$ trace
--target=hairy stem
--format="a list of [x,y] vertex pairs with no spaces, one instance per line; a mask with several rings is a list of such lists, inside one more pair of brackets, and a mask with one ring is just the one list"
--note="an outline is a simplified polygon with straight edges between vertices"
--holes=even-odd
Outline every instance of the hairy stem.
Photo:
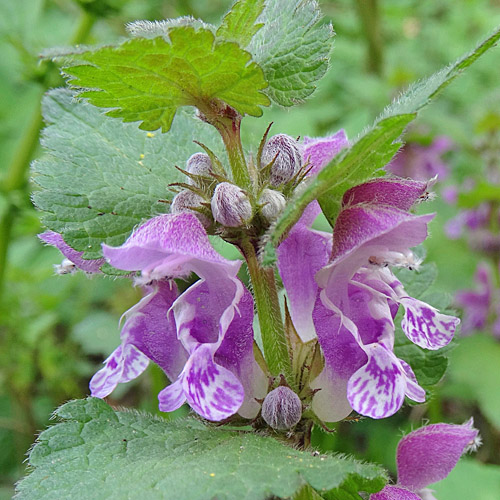
[[250,240],[246,239],[239,244],[247,263],[249,272],[252,283],[261,332],[265,359],[271,375],[276,376],[283,374],[289,384],[293,384],[292,370],[278,297],[274,274],[274,270],[270,268],[263,268],[258,261],[254,246]]
[[252,200],[254,194],[253,185],[241,142],[240,131],[242,117],[237,111],[221,101],[215,101],[209,102],[201,101],[197,105],[203,120],[212,125],[217,129],[221,136],[228,154],[228,158],[234,183],[246,191]]
[[[38,144],[40,131],[43,125],[41,109],[41,104],[38,105],[7,169],[7,173],[2,181],[2,190],[7,202],[0,219],[0,297],[2,293],[8,257],[8,251],[13,225],[15,221],[16,206],[12,201],[12,192],[21,191],[27,198],[26,189],[30,162]],[[79,24],[70,43],[75,44],[85,42],[95,21],[94,17],[86,12],[82,12],[82,16]],[[58,71],[50,64],[46,64],[44,71],[38,77],[44,84],[40,91],[39,102],[46,89],[54,79],[49,73],[54,72],[58,78]]]

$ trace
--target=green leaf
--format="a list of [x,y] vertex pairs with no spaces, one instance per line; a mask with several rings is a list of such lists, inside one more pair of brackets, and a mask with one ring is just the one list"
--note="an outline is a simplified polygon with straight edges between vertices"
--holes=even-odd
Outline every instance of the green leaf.
[[[394,351],[396,356],[406,361],[412,368],[420,385],[425,389],[430,389],[439,382],[445,373],[448,366],[448,357],[451,346],[434,351],[421,348],[408,339],[401,328],[401,322],[404,312],[400,310],[394,322],[396,327]],[[450,302],[450,298],[447,294],[431,292],[431,288],[437,277],[437,266],[433,263],[427,263],[420,266],[419,270],[400,269],[396,271],[396,276],[403,284],[408,295],[422,300],[439,309],[444,313],[450,313],[446,310]],[[415,254],[420,258],[425,258],[425,249],[421,246],[416,249]]]
[[418,270],[410,270],[405,268],[397,269],[396,268],[395,273],[398,278],[404,285],[407,294],[412,297],[421,297],[434,283],[438,274],[438,270],[436,265],[433,261],[429,263],[426,263],[420,266]]
[[246,47],[257,32],[264,24],[256,24],[257,19],[261,13],[264,7],[264,0],[239,0],[233,6],[229,12],[224,17],[221,24],[216,33],[217,37],[229,41],[233,41],[237,43],[242,47]]
[[319,493],[339,488],[345,483],[351,488],[354,484],[370,493],[380,490],[386,482],[385,472],[377,465],[365,464],[343,456],[321,455],[300,451],[282,444],[273,438],[246,431],[227,430],[222,427],[209,426],[193,418],[169,421],[126,410],[115,411],[102,400],[91,398],[66,403],[56,412],[56,416],[65,420],[41,433],[30,455],[29,462],[33,470],[18,486],[18,500],[37,500],[59,498],[105,500],[121,500],[125,498],[176,500],[182,499],[197,500],[217,499],[264,500],[270,497],[288,498],[308,484]]
[[140,129],[155,130],[161,127],[163,133],[169,130],[178,107],[188,105],[208,109],[215,100],[223,101],[241,113],[260,117],[262,113],[261,106],[269,106],[269,99],[261,92],[267,85],[262,71],[256,63],[251,61],[251,55],[234,43],[217,40],[210,29],[178,26],[168,30],[168,39],[160,37],[154,39],[137,38],[126,41],[119,45],[83,51],[78,50],[65,54],[75,65],[63,69],[70,78],[69,84],[78,90],[80,96],[86,97],[96,106],[112,109],[106,113],[110,116],[122,118],[126,122],[141,121]]
[[348,150],[341,153],[312,180],[307,189],[291,201],[271,232],[271,242],[276,246],[286,234],[290,228],[298,219],[309,202],[318,199],[329,222],[333,225],[339,210],[342,194],[349,188],[365,181],[369,178],[377,175],[379,169],[389,162],[400,147],[399,139],[406,126],[414,119],[418,111],[422,108],[464,70],[489,49],[495,45],[500,37],[500,27],[474,50],[463,57],[453,64],[439,71],[427,79],[416,83],[390,105],[375,122],[373,126],[361,134]]
[[484,464],[468,458],[460,460],[447,478],[437,483],[433,484],[430,488],[440,500],[474,499],[477,500],[498,500],[500,489],[500,466],[496,465]]
[[462,393],[470,393],[478,403],[482,412],[496,428],[500,430],[500,394],[498,387],[500,360],[500,343],[489,334],[477,334],[473,336],[462,338],[452,353],[449,374],[449,382],[459,387],[457,393],[458,397]]
[[223,144],[213,128],[194,117],[192,113],[180,112],[171,131],[166,135],[142,132],[135,125],[108,118],[98,109],[86,103],[75,102],[70,91],[58,89],[48,93],[43,102],[44,116],[48,126],[44,131],[42,142],[48,153],[33,164],[34,180],[42,189],[34,194],[33,198],[36,205],[43,211],[42,221],[48,228],[60,233],[68,244],[77,250],[85,252],[84,258],[99,258],[101,254],[101,242],[120,246],[135,226],[144,220],[160,213],[168,212],[169,206],[163,201],[172,199],[173,194],[168,188],[169,183],[181,180],[182,174],[175,169],[175,165],[183,167],[189,156],[201,149],[191,141],[197,139],[219,153]]
[[330,25],[321,23],[322,15],[317,2],[313,0],[268,0],[258,22],[265,24],[253,37],[248,48],[254,59],[263,70],[269,86],[265,93],[277,104],[288,107],[298,104],[313,93],[317,83],[327,71],[333,38],[333,31]]
[[481,181],[470,191],[459,194],[458,202],[458,206],[462,208],[474,208],[485,202],[500,202],[500,186]]
[[397,357],[407,362],[412,368],[419,384],[425,389],[429,389],[436,385],[443,377],[448,367],[448,358],[447,354],[449,348],[440,349],[439,351],[423,349],[411,342],[403,332],[400,323],[402,316],[398,315],[395,321],[395,337],[394,352]]

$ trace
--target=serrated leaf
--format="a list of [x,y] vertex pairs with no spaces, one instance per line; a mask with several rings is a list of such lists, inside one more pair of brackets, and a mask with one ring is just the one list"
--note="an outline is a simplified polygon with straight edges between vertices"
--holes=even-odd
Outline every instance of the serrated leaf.
[[264,0],[239,0],[233,5],[231,9],[224,17],[221,24],[216,33],[217,37],[229,41],[233,41],[237,43],[242,47],[246,47],[257,32],[264,24],[256,24],[257,19],[261,13],[264,7]]
[[163,132],[168,131],[178,107],[187,105],[205,108],[209,108],[214,100],[221,100],[243,114],[258,116],[262,114],[261,106],[269,106],[269,99],[261,92],[267,85],[261,69],[255,62],[251,62],[251,55],[234,43],[217,40],[211,30],[189,26],[179,26],[168,29],[168,41],[164,36],[153,39],[137,38],[126,41],[117,46],[109,46],[83,52],[79,50],[65,55],[76,65],[63,68],[70,78],[69,84],[96,106],[111,109],[107,114],[114,117],[120,117],[126,122],[141,121],[140,128],[151,131],[161,128]]
[[192,113],[184,111],[179,114],[170,133],[166,135],[143,132],[134,125],[107,118],[100,110],[86,103],[75,102],[70,91],[59,89],[50,92],[44,97],[43,105],[44,117],[49,126],[44,130],[42,144],[48,152],[33,164],[34,180],[42,188],[33,195],[34,203],[43,211],[42,221],[50,229],[62,234],[65,241],[76,250],[85,252],[84,258],[99,258],[101,254],[101,242],[116,246],[123,242],[136,224],[157,214],[168,212],[169,206],[164,201],[172,198],[173,194],[168,188],[169,183],[181,180],[181,175],[174,165],[184,166],[188,156],[201,149],[191,141],[196,138],[219,153],[223,144],[213,128],[195,118]]
[[253,37],[248,48],[256,62],[260,65],[269,84],[266,92],[273,102],[283,106],[293,106],[303,101],[314,92],[317,83],[328,69],[329,57],[332,45],[333,31],[330,25],[321,23],[322,15],[317,2],[313,0],[268,0],[257,22],[265,24]]
[[70,498],[74,500],[120,500],[127,498],[174,500],[184,499],[197,500],[217,499],[264,500],[272,496],[288,499],[307,484],[319,492],[342,488],[342,484],[357,485],[369,493],[380,490],[386,481],[385,473],[379,466],[361,463],[348,457],[329,455],[316,456],[310,452],[302,452],[284,445],[273,438],[246,431],[227,430],[222,427],[208,426],[193,418],[169,421],[126,410],[115,411],[103,401],[95,398],[69,402],[56,411],[57,416],[66,420],[41,433],[29,459],[33,471],[18,484],[17,500],[40,500],[58,498]]
[[215,26],[206,23],[199,19],[194,18],[190,16],[185,16],[177,18],[157,21],[140,20],[128,23],[125,27],[129,36],[136,38],[144,38],[153,39],[159,37],[163,37],[169,40],[169,31],[175,27],[189,26],[195,29],[203,28],[215,32],[216,30]]
[[399,148],[399,139],[406,126],[414,119],[417,113],[466,68],[497,43],[500,36],[500,28],[498,28],[475,49],[461,58],[455,63],[439,71],[430,77],[413,85],[389,106],[375,122],[373,126],[369,128],[351,145],[350,149],[339,155],[321,171],[302,194],[292,200],[272,230],[271,241],[276,246],[298,219],[309,202],[318,199],[329,222],[333,225],[339,210],[341,198],[346,189],[365,181],[370,177],[377,175],[377,171],[390,161]]

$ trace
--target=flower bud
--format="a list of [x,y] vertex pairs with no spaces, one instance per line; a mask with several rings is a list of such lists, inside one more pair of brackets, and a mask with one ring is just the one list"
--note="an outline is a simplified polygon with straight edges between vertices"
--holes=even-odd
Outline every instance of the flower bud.
[[[195,153],[187,160],[186,167],[186,171],[192,174],[197,175],[206,176],[208,177],[213,170],[212,167],[212,163],[210,158],[207,154],[203,153]],[[192,185],[196,183],[194,180],[188,177],[188,183]]]
[[185,212],[194,213],[202,224],[206,229],[210,226],[211,222],[208,216],[201,213],[192,208],[201,208],[204,200],[202,197],[192,191],[187,189],[180,192],[173,198],[170,211],[173,215]]
[[269,180],[270,184],[275,187],[287,182],[298,172],[302,164],[302,156],[297,141],[285,134],[279,134],[274,136],[267,142],[262,151],[261,164],[265,166],[275,159],[273,166],[271,168]]
[[285,430],[290,428],[297,424],[300,420],[302,415],[302,405],[298,395],[294,393],[291,389],[285,386],[280,386],[269,393],[264,400],[261,412],[264,420],[271,428],[279,430]]
[[214,219],[224,226],[231,227],[237,227],[242,225],[252,217],[252,207],[248,198],[242,189],[237,186],[227,182],[222,182],[216,186],[211,202],[211,206]]
[[262,205],[261,212],[264,217],[270,221],[276,219],[281,212],[284,208],[286,204],[286,200],[282,193],[272,190],[268,189],[264,189],[259,199],[259,204]]

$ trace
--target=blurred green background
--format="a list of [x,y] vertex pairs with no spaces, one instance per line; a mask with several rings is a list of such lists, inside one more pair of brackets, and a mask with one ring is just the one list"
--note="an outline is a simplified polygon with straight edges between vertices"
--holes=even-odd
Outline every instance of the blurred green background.
[[[110,42],[125,36],[124,23],[138,19],[162,19],[187,14],[215,23],[230,5],[231,0],[15,0],[0,0],[0,166],[1,170],[0,201],[0,500],[12,496],[14,482],[25,472],[23,461],[35,434],[48,425],[52,410],[64,401],[88,395],[88,380],[119,341],[118,317],[138,300],[138,293],[128,282],[84,275],[54,276],[53,265],[62,261],[58,251],[41,245],[35,235],[43,230],[30,200],[29,161],[39,155],[40,99],[47,88],[64,84],[55,65],[40,61],[38,55],[44,48],[82,43]],[[431,73],[464,53],[500,22],[500,0],[327,0],[319,2],[337,34],[329,72],[310,101],[296,108],[267,110],[263,119],[246,118],[243,123],[245,145],[254,151],[267,124],[274,120],[273,130],[296,136],[320,136],[343,127],[352,139],[408,84]],[[485,442],[477,454],[461,462],[448,480],[435,486],[439,500],[463,499],[492,500],[500,498],[500,341],[486,331],[460,340],[451,353],[450,370],[426,405],[410,407],[390,419],[340,425],[336,434],[315,433],[315,446],[352,453],[358,457],[382,463],[395,472],[394,450],[402,433],[427,421],[461,423],[473,415]],[[484,144],[498,139],[500,126],[500,52],[497,48],[485,56],[421,115],[408,137],[429,143],[435,135],[448,135],[455,145],[444,157],[451,173],[436,189],[460,184],[469,178],[482,179],[485,171]],[[482,256],[470,250],[466,240],[448,240],[442,227],[458,210],[438,197],[423,209],[437,212],[427,244],[427,260],[436,261],[440,273],[434,291],[441,295],[472,286],[476,265]],[[166,383],[163,373],[153,367],[135,382],[116,390],[109,402],[158,413],[156,394]],[[494,155],[489,168],[500,168],[500,155]]]

